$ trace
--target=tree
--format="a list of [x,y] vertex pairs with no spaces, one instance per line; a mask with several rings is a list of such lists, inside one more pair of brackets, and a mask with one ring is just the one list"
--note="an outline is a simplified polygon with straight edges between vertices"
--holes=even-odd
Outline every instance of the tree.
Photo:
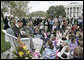
[[1,16],[4,21],[4,13],[8,12],[7,5],[5,4],[6,2],[5,1],[1,1]]
[[20,17],[25,17],[27,14],[29,9],[27,3],[28,5],[29,1],[17,1],[16,4],[18,6],[15,7],[13,12],[12,13],[12,14],[17,16]]
[[55,16],[53,17],[59,17],[60,15],[64,17],[66,16],[65,8],[61,5],[57,6],[56,7],[54,6],[49,7],[48,11],[47,9],[48,17],[50,17],[50,14],[51,10],[55,10],[54,11]]
[[66,16],[65,8],[61,5],[57,6],[56,7],[56,16],[59,17],[60,15],[64,17]]
[[8,12],[9,10],[10,7],[10,10],[14,8],[16,6],[15,1],[1,1],[1,13],[4,17],[4,13]]
[[[10,14],[15,15],[13,16],[21,17],[19,18],[26,16],[28,12],[29,9],[28,6],[29,1],[1,1],[1,5],[2,5],[1,11],[2,15],[6,12],[8,12],[10,9]],[[9,10],[7,9],[10,8]],[[4,9],[5,9],[5,10],[4,11]]]
[[[53,16],[54,18],[55,6],[53,6],[49,7],[49,9],[47,11],[47,17],[49,17]],[[53,13],[52,14],[52,12],[53,12]]]
[[37,12],[33,12],[28,15],[30,17],[35,17],[33,16],[38,17],[38,16],[41,17],[45,17],[46,15],[47,14],[43,11],[35,11]]

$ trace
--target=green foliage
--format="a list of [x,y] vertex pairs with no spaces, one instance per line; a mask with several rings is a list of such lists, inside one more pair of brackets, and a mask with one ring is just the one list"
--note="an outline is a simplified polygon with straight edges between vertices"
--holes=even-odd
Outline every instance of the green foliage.
[[9,10],[5,7],[4,7],[0,10],[3,12],[7,12]]
[[51,10],[54,10],[55,12],[55,6],[53,6],[49,7],[49,9],[47,11],[48,15],[46,16],[51,17],[50,14]]
[[23,17],[27,16],[28,10],[29,10],[28,5],[29,1],[1,1],[2,9],[1,7],[1,12],[5,12],[3,13],[8,12],[8,8],[10,8],[10,14],[11,14],[18,17]]
[[52,10],[56,11],[54,12],[55,16],[53,17],[59,17],[60,15],[64,17],[66,16],[65,8],[61,5],[57,6],[53,6],[49,7],[48,11],[47,9],[47,15],[48,13],[47,17],[50,17],[50,11]]
[[27,14],[29,9],[27,3],[28,5],[29,1],[18,1],[14,3],[16,3],[16,7],[15,5],[13,12],[11,13],[15,16],[21,17],[25,17]]
[[43,11],[35,11],[37,12],[33,12],[28,15],[29,17],[33,17],[35,16],[38,17],[36,16],[45,17],[46,15],[47,14]]

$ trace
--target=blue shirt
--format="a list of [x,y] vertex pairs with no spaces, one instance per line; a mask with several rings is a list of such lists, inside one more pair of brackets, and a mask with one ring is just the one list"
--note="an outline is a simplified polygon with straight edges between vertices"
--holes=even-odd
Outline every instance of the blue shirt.
[[73,43],[71,41],[71,39],[69,43],[70,51],[74,51],[74,49],[78,46],[77,42]]
[[78,20],[78,24],[83,23],[83,20],[79,19]]
[[78,43],[79,36],[76,37],[76,42]]
[[54,47],[52,51],[50,48],[45,48],[45,51],[43,53],[43,59],[54,59],[56,56],[56,48]]
[[50,25],[53,25],[55,23],[53,22],[55,21],[51,20],[49,21]]

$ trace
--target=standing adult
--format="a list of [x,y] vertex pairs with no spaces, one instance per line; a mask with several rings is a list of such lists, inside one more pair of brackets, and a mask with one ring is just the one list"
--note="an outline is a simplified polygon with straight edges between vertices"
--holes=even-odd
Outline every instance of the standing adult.
[[11,27],[8,25],[8,22],[7,15],[3,21],[4,25],[3,29],[7,30],[7,29]]
[[24,18],[22,19],[23,23],[23,27],[26,26],[26,19]]
[[58,26],[60,30],[61,21],[62,22],[63,21],[62,16],[59,16],[58,20],[59,26]]
[[51,32],[52,31],[52,27],[54,23],[54,21],[52,17],[50,21],[49,19],[49,31]]
[[49,23],[47,17],[44,21],[45,30],[48,31],[49,30],[48,27]]
[[79,17],[77,23],[78,21],[78,26],[81,27],[82,27],[83,23],[83,20],[81,16]]

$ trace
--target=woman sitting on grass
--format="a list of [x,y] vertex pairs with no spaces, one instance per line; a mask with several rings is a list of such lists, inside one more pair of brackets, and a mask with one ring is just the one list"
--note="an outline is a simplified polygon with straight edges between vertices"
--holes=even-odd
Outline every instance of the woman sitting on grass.
[[43,50],[43,54],[42,58],[45,59],[54,59],[56,56],[56,49],[51,41],[50,40],[48,45],[50,46],[47,48],[45,48],[44,52]]

